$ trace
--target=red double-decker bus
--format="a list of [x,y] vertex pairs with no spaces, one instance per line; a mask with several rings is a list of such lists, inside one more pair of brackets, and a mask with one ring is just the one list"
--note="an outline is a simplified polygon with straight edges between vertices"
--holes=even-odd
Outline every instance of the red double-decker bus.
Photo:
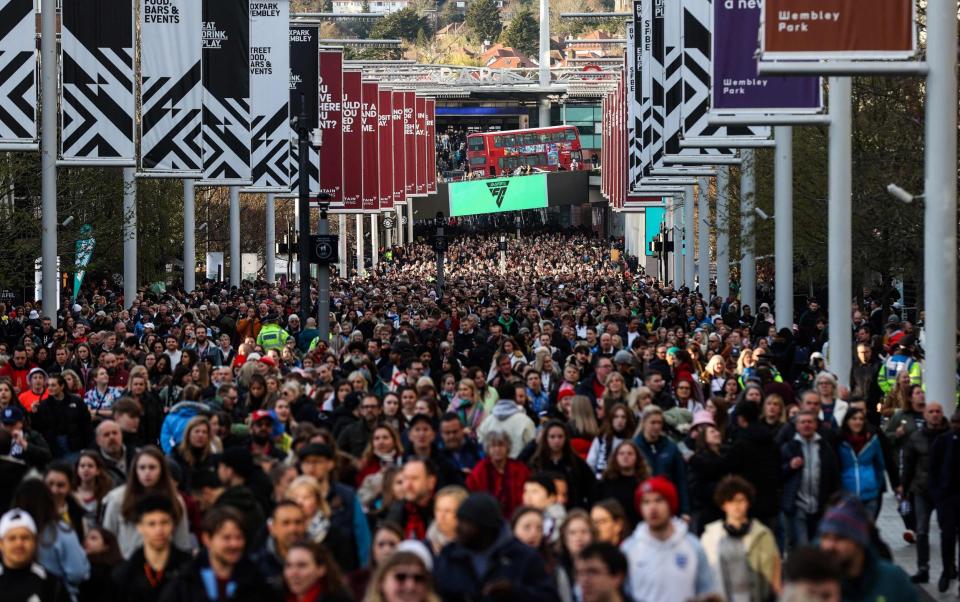
[[519,168],[527,166],[545,171],[572,170],[584,169],[578,129],[573,126],[564,125],[551,127],[469,134],[467,138],[467,159],[469,168],[473,173],[478,171],[488,176],[509,175]]

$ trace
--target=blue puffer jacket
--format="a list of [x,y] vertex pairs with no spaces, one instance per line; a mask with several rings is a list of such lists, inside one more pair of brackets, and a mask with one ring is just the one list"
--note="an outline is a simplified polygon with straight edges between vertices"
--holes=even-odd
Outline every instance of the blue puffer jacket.
[[191,418],[201,414],[205,414],[210,411],[210,407],[204,403],[191,401],[182,401],[173,406],[163,421],[160,437],[160,444],[165,454],[170,454],[173,448],[177,446],[182,439],[187,424]]
[[884,465],[883,452],[878,437],[870,433],[870,438],[858,454],[847,441],[842,441],[838,447],[838,454],[841,466],[841,485],[844,491],[854,494],[862,501],[869,501],[877,499],[882,493],[884,486]]

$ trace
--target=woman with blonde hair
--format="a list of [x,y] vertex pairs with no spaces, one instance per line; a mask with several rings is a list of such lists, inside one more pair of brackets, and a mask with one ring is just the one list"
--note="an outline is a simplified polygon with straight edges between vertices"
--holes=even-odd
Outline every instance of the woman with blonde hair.
[[598,403],[601,412],[606,412],[615,404],[625,404],[628,402],[629,392],[625,378],[620,372],[611,372],[607,377],[604,383],[605,389],[600,403]]
[[576,394],[571,401],[571,409],[569,421],[571,432],[571,444],[576,454],[582,459],[586,459],[591,443],[601,430],[597,420],[597,416],[592,403],[588,397]]
[[387,558],[377,569],[372,578],[363,602],[440,602],[440,597],[435,593],[431,575],[431,568],[422,557],[416,553],[408,551],[397,551]]
[[723,395],[723,388],[727,375],[726,367],[724,358],[719,355],[714,355],[709,360],[703,372],[702,380],[704,387],[704,395],[706,399],[716,395]]
[[544,390],[551,391],[553,386],[562,381],[562,373],[560,367],[550,354],[550,350],[544,347],[540,347],[535,353],[534,368],[540,372]]
[[814,382],[814,389],[820,396],[821,403],[822,421],[834,421],[837,430],[842,423],[849,404],[845,401],[838,398],[838,381],[830,372],[822,371],[817,376]]
[[894,386],[883,400],[881,411],[882,418],[888,418],[894,415],[898,410],[910,410],[910,396],[912,381],[909,373],[906,369],[902,369],[897,373]]
[[330,528],[330,520],[331,512],[321,487],[316,478],[306,475],[301,475],[291,482],[286,491],[285,498],[298,504],[306,517],[307,523],[307,535],[309,540],[319,543],[323,542]]
[[473,379],[465,378],[458,383],[455,397],[449,406],[449,411],[456,413],[460,420],[462,425],[472,433],[476,433],[485,416],[485,407]]

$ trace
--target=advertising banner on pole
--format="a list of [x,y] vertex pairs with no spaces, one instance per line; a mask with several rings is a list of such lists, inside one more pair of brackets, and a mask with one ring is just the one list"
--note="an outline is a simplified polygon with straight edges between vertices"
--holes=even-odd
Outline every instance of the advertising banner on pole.
[[[711,114],[790,114],[822,111],[821,78],[811,76],[771,77],[757,76],[756,41],[760,25],[761,8],[756,3],[749,3],[717,1],[712,3],[713,58],[711,72]],[[708,0],[695,0],[709,4]]]
[[289,0],[250,0],[250,37],[251,155],[252,185],[244,191],[251,192],[285,192],[289,190],[289,160],[291,131],[290,122],[290,95],[288,90],[290,74],[289,21]]
[[426,99],[426,125],[427,147],[427,194],[437,193],[436,147],[436,101],[433,97]]
[[203,0],[202,61],[203,83],[203,176],[202,185],[249,185],[251,176],[250,159],[250,78],[249,53],[250,17],[248,0]]
[[[302,106],[306,107],[308,129],[312,131],[318,127],[319,61],[319,37],[318,26],[305,26],[298,25],[289,27],[290,63],[290,74],[289,97],[291,127],[290,174],[290,190],[294,195],[298,194],[299,184],[299,143],[296,125],[300,115]],[[309,149],[308,170],[310,196],[315,197],[319,191],[319,150],[312,144]]]
[[0,51],[0,147],[19,148],[26,150],[35,150],[37,146],[36,108],[38,104],[37,93],[36,20],[33,0],[0,0]]
[[94,165],[106,162],[134,165],[135,157],[134,132],[134,4],[129,0],[63,0],[61,15],[61,142],[60,153],[64,161],[80,165]]
[[415,123],[416,143],[416,195],[426,195],[427,191],[427,150],[428,142],[426,132],[426,99],[420,95],[415,98],[415,113],[416,119]]
[[362,209],[361,197],[363,184],[361,180],[362,172],[357,166],[362,166],[363,156],[362,147],[361,112],[362,76],[360,71],[352,70],[343,70],[343,81],[342,120],[343,144],[343,163],[346,167],[343,171],[343,193],[344,209],[355,213]]
[[[735,151],[729,148],[717,148],[705,147],[693,148],[681,146],[681,135],[683,131],[684,109],[684,99],[694,86],[698,86],[705,93],[709,80],[708,72],[701,70],[688,81],[684,79],[685,72],[683,68],[684,48],[682,37],[682,30],[684,11],[680,1],[664,2],[654,10],[662,9],[662,16],[653,18],[662,20],[663,37],[658,40],[663,46],[662,78],[659,82],[662,86],[662,95],[654,94],[653,102],[662,104],[664,111],[664,124],[663,128],[665,163],[672,164],[683,164],[686,157],[735,157]],[[705,125],[707,114],[706,107],[702,105],[694,107],[690,121],[701,119]],[[686,73],[692,75],[695,69]],[[655,71],[652,76],[657,77]]]
[[379,209],[379,178],[378,171],[380,167],[378,141],[378,112],[379,92],[377,83],[370,81],[363,81],[361,88],[361,119],[362,145],[362,161],[361,165],[362,179],[361,207],[364,213],[376,213]]
[[343,85],[343,55],[340,49],[322,49],[319,53],[319,94],[318,98],[319,118],[318,124],[321,134],[321,147],[319,151],[320,181],[320,191],[329,195],[331,207],[343,207],[342,190],[343,168],[343,137],[341,120]]
[[393,170],[392,179],[393,205],[405,204],[406,200],[405,193],[405,159],[404,114],[404,91],[392,91],[392,112],[391,116],[392,138]]
[[412,91],[404,91],[404,110],[403,114],[404,126],[405,170],[405,195],[410,203],[410,195],[416,195],[417,146],[416,144],[415,93]]
[[201,47],[197,42],[202,36],[202,6],[195,0],[140,0],[140,64],[141,80],[140,171],[143,175],[160,174],[172,174],[187,177],[201,177],[203,168],[201,138],[203,92],[202,88]]
[[[873,0],[866,2],[859,0],[765,0],[763,4],[760,35],[761,60],[824,60],[887,59],[908,58],[916,54],[917,45],[915,12],[916,4],[915,0]],[[723,0],[732,4],[732,0]]]
[[392,91],[381,87],[378,92],[377,113],[378,155],[378,164],[377,171],[379,180],[378,187],[379,191],[378,202],[380,211],[393,210],[393,139],[392,106]]
[[712,79],[711,74],[714,61],[713,49],[717,47],[712,41],[713,10],[716,5],[725,3],[711,0],[682,0],[681,7],[682,14],[678,22],[682,43],[682,56],[683,108],[680,116],[683,141],[688,143],[709,146],[722,143],[716,141],[723,139],[731,139],[730,146],[735,146],[738,140],[768,140],[772,134],[770,128],[762,126],[718,126],[709,124]]

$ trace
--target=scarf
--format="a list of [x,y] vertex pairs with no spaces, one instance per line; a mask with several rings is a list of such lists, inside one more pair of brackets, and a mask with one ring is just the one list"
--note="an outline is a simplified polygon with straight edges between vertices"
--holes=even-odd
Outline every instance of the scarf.
[[851,433],[846,436],[846,441],[858,455],[868,441],[868,433],[865,431],[859,434]]
[[406,538],[420,540],[424,539],[426,535],[426,524],[421,516],[419,507],[414,502],[406,502],[404,507],[406,515],[406,522],[404,526],[404,533]]

